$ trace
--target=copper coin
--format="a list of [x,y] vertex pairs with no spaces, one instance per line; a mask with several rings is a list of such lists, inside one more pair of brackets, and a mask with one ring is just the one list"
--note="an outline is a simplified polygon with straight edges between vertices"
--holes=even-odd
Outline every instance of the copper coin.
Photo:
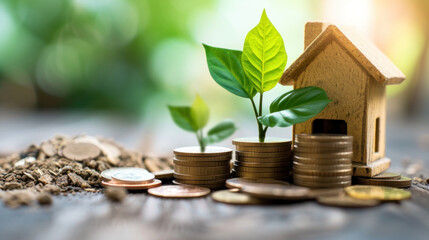
[[247,167],[236,165],[234,165],[234,170],[237,171],[243,172],[260,173],[279,173],[288,172],[292,169],[289,167]]
[[293,157],[293,161],[298,163],[305,164],[310,164],[327,165],[344,164],[348,164],[352,162],[351,159],[352,158],[324,158],[326,159],[313,158],[303,157],[296,155]]
[[262,146],[267,147],[286,146],[291,145],[291,140],[287,139],[270,137],[266,137],[264,142],[260,143],[258,138],[237,138],[232,141],[233,145],[240,146],[247,146],[260,147]]
[[263,152],[252,152],[236,151],[236,159],[238,160],[251,161],[246,159],[249,158],[259,158],[254,160],[256,161],[254,162],[258,161],[258,159],[267,159],[267,163],[269,161],[271,162],[276,161],[280,161],[284,159],[292,157],[292,151],[288,152],[273,152],[269,153]]
[[353,146],[341,147],[304,147],[300,145],[296,145],[295,143],[293,150],[294,148],[295,153],[323,153],[342,152],[352,152],[353,150]]
[[175,165],[173,170],[177,173],[181,174],[185,174],[197,176],[216,175],[229,173],[230,171],[230,167],[229,165],[217,167],[189,167],[185,166]]
[[311,141],[303,141],[295,140],[294,145],[294,147],[313,148],[318,148],[316,149],[325,148],[339,148],[339,149],[351,147],[353,146],[353,142],[351,141],[335,141],[329,142],[323,141],[325,142]]
[[191,184],[189,185],[198,184],[215,185],[222,184],[224,185],[227,179],[215,180],[196,180],[180,179],[176,179],[172,181],[175,182],[183,184]]
[[232,156],[232,153],[228,153],[227,155],[221,156],[189,156],[175,155],[175,159],[177,160],[189,162],[222,162],[231,160]]
[[290,185],[288,186],[280,184],[255,184],[253,185],[246,185],[242,186],[241,191],[255,197],[269,199],[295,200],[309,199],[309,190],[308,188]]
[[257,173],[249,172],[235,171],[234,169],[234,175],[238,177],[253,178],[271,178],[275,179],[280,178],[285,178],[289,176],[289,174],[288,172],[274,173]]
[[230,160],[218,161],[186,161],[175,159],[173,161],[175,165],[185,166],[192,167],[216,167],[229,165]]
[[352,169],[331,170],[307,170],[293,169],[293,173],[296,174],[308,175],[313,176],[351,176],[352,172]]
[[245,146],[236,146],[236,150],[238,151],[249,152],[268,153],[276,152],[277,153],[279,152],[284,153],[288,153],[291,151],[291,147],[290,146],[272,147],[263,147]]
[[203,157],[208,156],[206,157],[219,156],[228,156],[232,154],[232,150],[228,148],[210,146],[206,147],[205,152],[201,152],[200,148],[199,146],[196,146],[192,147],[183,147],[174,149],[174,154],[175,154],[177,159],[179,159],[184,160],[177,156],[185,156],[194,157],[198,156]]
[[235,160],[234,163],[236,165],[244,167],[257,167],[255,168],[266,167],[270,168],[279,167],[286,167],[290,168],[291,166],[291,162],[289,161],[280,162],[276,163],[269,163],[271,162],[262,163],[248,162]]
[[227,190],[223,190],[214,192],[211,196],[214,201],[230,204],[241,205],[251,205],[266,204],[270,203],[266,200],[263,200],[258,198],[252,197],[247,194],[243,193],[241,193],[236,189],[231,189]]
[[336,134],[296,134],[295,137],[296,141],[306,141],[304,140],[313,141],[317,141],[321,142],[328,141],[351,141],[353,140],[353,136],[344,135]]
[[226,187],[231,188],[236,188],[241,189],[243,185],[248,185],[261,183],[270,184],[277,184],[290,185],[290,184],[284,181],[282,181],[271,179],[259,179],[241,178],[233,178],[226,180]]
[[229,173],[225,174],[213,175],[207,175],[199,176],[186,174],[182,174],[175,172],[173,174],[176,179],[199,180],[220,180],[225,179],[230,177],[232,175]]
[[154,196],[168,198],[189,198],[202,197],[207,195],[210,193],[210,189],[203,187],[187,185],[166,185],[161,187],[153,188],[148,190],[148,193]]
[[152,188],[161,186],[162,182],[160,180],[156,179],[154,179],[151,183],[135,184],[130,184],[118,183],[110,181],[102,181],[101,184],[102,186],[107,187],[107,186],[114,187],[122,187],[131,190],[140,190]]
[[385,172],[381,173],[370,178],[373,179],[399,179],[401,178],[401,174],[400,173]]
[[350,158],[350,160],[353,156],[353,152],[351,151],[349,152],[340,152],[322,153],[314,153],[306,152],[295,152],[295,154],[294,156],[310,158],[319,159],[323,159],[342,158]]
[[407,177],[402,177],[399,179],[383,179],[365,178],[357,177],[353,179],[354,183],[362,185],[371,185],[380,186],[393,187],[406,188],[410,187],[412,183],[412,179]]

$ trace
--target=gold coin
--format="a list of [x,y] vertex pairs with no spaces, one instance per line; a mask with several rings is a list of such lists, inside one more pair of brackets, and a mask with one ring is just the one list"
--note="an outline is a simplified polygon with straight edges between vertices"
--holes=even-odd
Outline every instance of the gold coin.
[[292,157],[292,151],[288,152],[273,152],[269,153],[263,152],[252,152],[236,151],[236,159],[241,161],[244,157],[243,161],[249,161],[251,160],[246,160],[244,159],[251,158],[259,158],[254,160],[255,162],[259,160],[260,159],[266,159],[267,162],[278,161],[280,161],[280,159],[287,159]]
[[234,165],[234,170],[237,171],[243,172],[260,173],[281,173],[288,172],[292,169],[289,167],[247,167],[236,165]]
[[217,167],[189,167],[185,166],[175,165],[173,170],[177,173],[182,174],[187,174],[197,176],[216,175],[221,174],[225,174],[230,172],[230,167],[229,165]]
[[205,187],[211,189],[224,189],[225,187],[225,181],[224,179],[222,183],[209,183],[207,180],[207,183],[187,183],[183,181],[185,180],[176,179],[172,181],[174,184],[183,185],[189,185]]
[[270,137],[266,137],[264,142],[260,143],[258,138],[239,138],[235,139],[232,141],[233,145],[240,146],[259,147],[274,147],[281,146],[279,147],[290,146],[291,144],[291,140],[287,139]]
[[351,158],[328,158],[324,159],[312,158],[303,157],[295,155],[293,158],[293,161],[298,163],[305,164],[310,164],[327,165],[346,164],[352,163]]
[[226,181],[226,187],[231,188],[236,188],[240,189],[243,187],[241,186],[252,184],[264,183],[277,184],[290,185],[289,183],[282,181],[271,179],[260,179],[240,178],[232,178],[227,180]]
[[331,165],[315,164],[304,164],[297,162],[293,162],[293,169],[304,170],[312,170],[316,171],[323,170],[321,171],[328,170],[335,170],[348,169],[352,169],[352,165],[351,162],[347,164],[335,164]]
[[372,207],[376,206],[380,204],[380,201],[375,199],[360,199],[354,198],[349,196],[344,193],[334,196],[325,196],[319,197],[317,198],[317,202],[324,205],[339,207],[357,208],[366,207]]
[[313,148],[319,148],[317,149],[324,148],[330,148],[328,149],[335,148],[339,148],[339,149],[351,147],[353,146],[353,142],[351,141],[344,141],[320,142],[311,140],[309,141],[300,141],[296,140],[294,143],[294,147]]
[[294,184],[305,187],[314,188],[335,188],[346,187],[351,185],[351,181],[347,181],[329,182],[320,182],[304,181],[296,179],[294,179]]
[[282,153],[289,153],[291,150],[291,146],[270,147],[263,147],[245,146],[236,146],[236,150],[238,151],[249,152],[268,153],[276,152],[277,153],[281,152]]
[[294,146],[293,150],[294,148],[295,153],[326,153],[345,152],[352,152],[353,150],[353,146],[341,147],[342,148],[338,147],[306,147],[295,145]]
[[169,179],[173,178],[173,174],[174,170],[172,169],[168,169],[170,170],[163,170],[155,172],[152,172],[152,174],[156,177],[154,178],[161,179]]
[[214,201],[230,204],[243,205],[252,205],[265,204],[269,203],[268,201],[257,198],[252,197],[244,193],[241,193],[236,190],[238,189],[231,189],[229,190],[223,190],[214,192],[211,196]]
[[210,189],[203,187],[187,185],[166,185],[168,186],[163,186],[155,188],[150,189],[149,188],[148,193],[154,196],[168,198],[189,198],[202,197],[207,195],[210,193]]
[[230,164],[230,160],[224,161],[186,161],[174,159],[173,162],[176,165],[192,167],[215,167],[226,166]]
[[407,177],[402,177],[399,179],[381,179],[369,178],[357,177],[353,179],[354,183],[362,185],[369,185],[382,186],[393,187],[406,188],[410,187],[412,183],[412,179]]
[[294,156],[309,158],[319,159],[323,159],[342,158],[350,158],[350,160],[353,156],[353,152],[352,151],[348,152],[333,152],[329,153],[305,152],[296,152],[295,150],[295,154]]
[[216,156],[227,156],[231,154],[232,154],[232,150],[228,148],[210,146],[206,147],[205,152],[201,152],[200,148],[199,146],[196,146],[192,147],[185,147],[177,148],[173,151],[176,156],[177,159],[179,159],[184,160],[177,156],[190,156],[194,157],[199,156],[203,157],[205,156],[209,157]]
[[186,174],[182,174],[175,172],[173,174],[174,178],[178,179],[197,180],[220,180],[225,179],[230,177],[232,175],[229,173],[225,174],[213,175],[205,175],[199,176]]
[[222,184],[224,185],[227,179],[215,180],[194,180],[180,179],[176,179],[172,181],[175,182],[183,184],[191,184],[189,185],[198,184],[204,184],[208,185],[212,184],[213,185]]
[[353,140],[353,136],[344,135],[334,134],[296,134],[295,137],[296,141],[317,141],[321,142],[328,141],[326,142],[333,141],[351,141]]
[[62,155],[67,158],[73,160],[78,161],[82,161],[88,159],[93,159],[97,157],[101,154],[101,150],[95,145],[90,143],[68,143],[63,147],[62,151]]
[[308,188],[291,185],[288,186],[280,184],[254,184],[252,185],[242,185],[241,191],[255,197],[267,199],[271,199],[294,200],[301,200],[310,198],[309,194],[309,190]]
[[129,190],[142,190],[157,187],[161,186],[162,182],[160,180],[156,179],[153,180],[153,181],[149,183],[135,184],[131,184],[119,183],[111,181],[102,181],[101,184],[102,186],[107,187],[121,187],[125,188]]
[[191,162],[201,162],[199,161],[208,162],[220,162],[227,161],[231,160],[232,156],[232,153],[228,153],[227,155],[221,156],[190,156],[176,155],[175,158],[177,160]]
[[244,167],[254,167],[258,168],[263,167],[270,167],[268,168],[278,167],[282,168],[283,167],[291,168],[291,162],[289,161],[281,162],[275,163],[277,162],[271,163],[272,162],[261,163],[249,162],[241,161],[237,161],[237,160],[233,162],[235,163],[233,164]]
[[384,172],[375,176],[371,177],[373,179],[399,179],[401,178],[401,174],[400,173]]
[[309,170],[293,169],[293,173],[296,174],[308,175],[313,176],[351,176],[352,172],[352,169],[331,170]]
[[333,182],[346,181],[350,181],[352,180],[352,176],[351,175],[343,176],[313,176],[305,175],[294,173],[293,176],[294,179],[296,179],[304,181],[323,182]]
[[411,197],[411,193],[407,191],[401,189],[390,187],[372,186],[368,186],[357,185],[353,186],[350,186],[344,189],[349,196],[360,199],[375,199],[383,201],[397,201],[407,199]]
[[289,174],[288,172],[280,173],[257,173],[249,172],[235,171],[234,169],[234,175],[238,177],[251,178],[271,178],[275,179],[282,178],[286,178],[290,175]]

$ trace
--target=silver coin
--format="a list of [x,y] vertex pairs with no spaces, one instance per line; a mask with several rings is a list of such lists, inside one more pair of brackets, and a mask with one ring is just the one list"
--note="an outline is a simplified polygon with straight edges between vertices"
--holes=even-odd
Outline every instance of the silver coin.
[[101,178],[102,176],[103,180],[108,181],[112,180],[112,175],[118,172],[127,171],[139,171],[144,173],[148,173],[148,171],[147,170],[142,168],[128,167],[122,167],[120,168],[112,168],[105,170],[101,172]]

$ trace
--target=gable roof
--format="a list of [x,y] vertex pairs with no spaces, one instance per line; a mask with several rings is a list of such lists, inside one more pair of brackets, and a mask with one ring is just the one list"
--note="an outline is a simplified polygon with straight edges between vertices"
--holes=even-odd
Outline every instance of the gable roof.
[[284,85],[292,85],[298,78],[298,77],[318,54],[318,53],[324,49],[327,44],[334,40],[348,52],[367,72],[371,76],[377,81],[385,85],[392,84],[398,84],[405,80],[405,76],[376,46],[362,37],[352,29],[343,27],[340,28],[334,25],[329,25],[305,50],[301,56],[284,72],[279,82]]

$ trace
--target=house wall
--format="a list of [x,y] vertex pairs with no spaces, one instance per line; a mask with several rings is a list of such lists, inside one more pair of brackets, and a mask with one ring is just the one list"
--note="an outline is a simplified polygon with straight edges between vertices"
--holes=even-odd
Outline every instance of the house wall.
[[337,42],[333,40],[321,51],[300,75],[297,80],[294,87],[299,88],[310,86],[315,86],[323,88],[327,93],[332,102],[317,116],[303,123],[296,124],[293,129],[294,135],[303,133],[308,134],[312,133],[312,123],[314,119],[336,119],[347,121],[348,135],[354,136],[353,149],[354,153],[353,162],[366,163],[366,158],[364,158],[364,148],[366,140],[364,134],[364,128],[366,120],[365,116],[366,88],[366,84],[369,83],[369,77],[363,69],[358,64]]
[[[368,83],[367,96],[368,101],[366,102],[367,106],[367,116],[365,129],[366,137],[366,147],[364,153],[368,162],[369,163],[384,157],[385,156],[386,128],[386,86],[383,85],[371,78]],[[379,116],[380,120],[379,121],[379,135],[378,152],[374,152],[376,144],[375,140],[376,138],[376,120]]]

